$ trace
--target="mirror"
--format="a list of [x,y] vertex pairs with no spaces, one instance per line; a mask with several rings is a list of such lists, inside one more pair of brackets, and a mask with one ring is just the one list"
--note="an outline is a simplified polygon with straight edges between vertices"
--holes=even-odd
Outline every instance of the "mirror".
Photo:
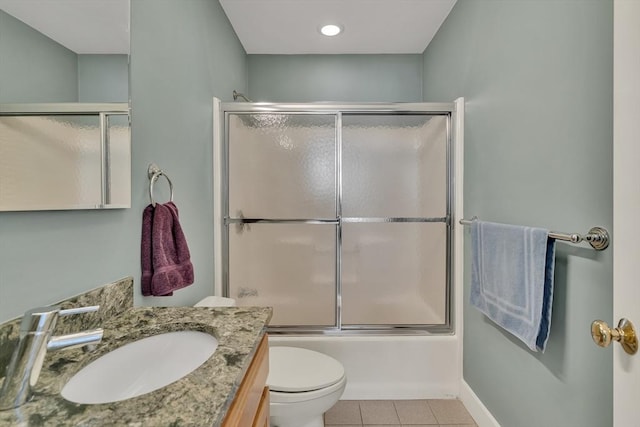
[[129,0],[0,0],[0,211],[117,208],[130,207],[129,55]]
[[66,0],[0,0],[0,103],[127,102],[129,98],[128,79],[129,31],[129,0],[94,0],[88,1]]

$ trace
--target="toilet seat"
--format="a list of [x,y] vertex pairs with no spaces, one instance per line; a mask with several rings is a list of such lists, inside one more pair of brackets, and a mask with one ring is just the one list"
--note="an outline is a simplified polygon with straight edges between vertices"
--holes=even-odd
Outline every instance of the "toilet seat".
[[271,405],[298,403],[322,398],[339,391],[340,396],[345,387],[347,378],[344,375],[338,382],[326,388],[304,392],[281,392],[270,390],[270,401]]
[[307,393],[315,391],[327,391],[325,389],[340,383],[345,377],[344,368],[340,362],[324,354],[307,349],[292,347],[270,347],[269,352],[269,372],[267,383],[272,393],[283,393],[290,394]]

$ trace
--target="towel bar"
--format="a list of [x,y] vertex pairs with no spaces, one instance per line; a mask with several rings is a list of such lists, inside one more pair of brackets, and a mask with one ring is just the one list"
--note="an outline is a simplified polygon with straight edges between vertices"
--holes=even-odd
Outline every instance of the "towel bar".
[[[608,232],[604,227],[595,226],[590,229],[587,234],[583,235],[576,233],[562,233],[551,231],[549,233],[549,237],[555,238],[556,240],[567,241],[576,244],[585,241],[591,245],[593,249],[600,251],[606,249],[609,245],[610,237]],[[458,222],[463,225],[469,225],[477,218],[474,217],[470,220],[462,219]]]
[[164,176],[169,184],[170,190],[170,201],[173,202],[173,185],[171,181],[167,175],[156,165],[153,163],[148,166],[148,176],[150,180],[149,191],[151,205],[155,208],[156,202],[153,197],[153,187],[155,182],[160,176]]

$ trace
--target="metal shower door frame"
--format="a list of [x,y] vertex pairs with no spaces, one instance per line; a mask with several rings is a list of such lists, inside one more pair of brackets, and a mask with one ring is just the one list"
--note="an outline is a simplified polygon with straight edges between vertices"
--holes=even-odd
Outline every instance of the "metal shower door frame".
[[[453,247],[453,222],[455,208],[454,179],[454,123],[456,111],[456,103],[289,103],[219,102],[222,133],[221,156],[221,186],[222,194],[220,199],[222,219],[220,232],[222,237],[221,244],[222,291],[224,296],[229,296],[229,227],[234,224],[257,223],[336,224],[335,273],[336,298],[335,305],[335,324],[331,326],[287,326],[269,327],[269,333],[293,333],[338,334],[342,335],[379,333],[406,334],[452,334],[454,330],[452,307]],[[327,115],[335,115],[335,161],[336,173],[335,182],[336,188],[335,219],[331,220],[319,218],[296,219],[238,218],[231,217],[229,211],[229,115],[260,114]],[[342,115],[424,115],[443,116],[447,117],[446,128],[446,217],[396,218],[342,217]],[[445,322],[441,324],[404,324],[372,325],[364,324],[343,326],[342,321],[342,285],[341,280],[342,258],[342,223],[356,223],[358,222],[379,223],[424,222],[438,222],[446,225],[446,263]]]

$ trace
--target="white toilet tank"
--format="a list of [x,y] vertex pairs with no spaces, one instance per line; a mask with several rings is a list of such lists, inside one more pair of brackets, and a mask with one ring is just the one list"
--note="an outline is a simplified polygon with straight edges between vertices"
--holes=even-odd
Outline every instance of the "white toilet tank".
[[236,302],[235,299],[217,296],[209,296],[199,301],[199,302],[194,305],[196,307],[223,307],[236,306]]

